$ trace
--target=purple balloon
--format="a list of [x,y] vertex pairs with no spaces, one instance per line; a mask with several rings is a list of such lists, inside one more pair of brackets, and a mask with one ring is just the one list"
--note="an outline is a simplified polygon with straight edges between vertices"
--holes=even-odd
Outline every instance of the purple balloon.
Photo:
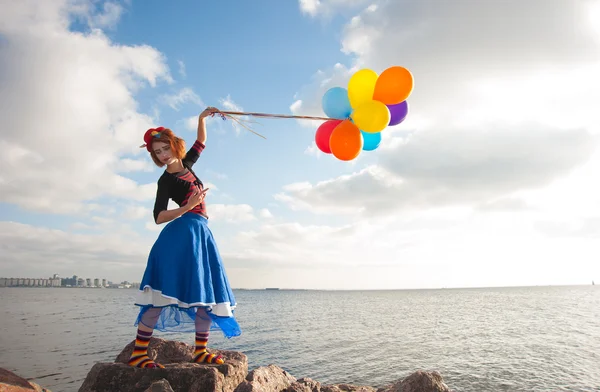
[[390,113],[390,121],[388,125],[391,126],[397,125],[404,121],[408,113],[408,104],[406,100],[398,104],[392,105],[386,105],[389,109]]

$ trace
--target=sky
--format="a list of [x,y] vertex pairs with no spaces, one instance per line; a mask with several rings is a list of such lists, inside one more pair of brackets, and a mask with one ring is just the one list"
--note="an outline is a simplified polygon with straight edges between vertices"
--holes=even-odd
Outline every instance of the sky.
[[230,120],[209,119],[206,147],[194,169],[210,189],[206,198],[210,228],[216,238],[232,287],[254,289],[269,287],[336,290],[397,289],[582,284],[600,281],[600,7],[600,0],[456,1],[422,0],[321,0],[230,2],[111,0],[0,0],[0,277],[72,276],[140,282],[151,246],[164,226],[154,224],[152,213],[157,180],[164,169],[156,167],[141,144],[146,129],[166,125],[192,145],[199,113],[207,106],[230,110],[322,116],[321,98],[330,87],[345,87],[353,73],[365,67],[379,73],[392,66],[404,66],[414,75],[414,89],[409,98],[409,115],[402,124],[384,129],[380,147],[346,163],[318,150],[313,138],[320,121],[263,118],[252,128],[267,138],[260,138]]

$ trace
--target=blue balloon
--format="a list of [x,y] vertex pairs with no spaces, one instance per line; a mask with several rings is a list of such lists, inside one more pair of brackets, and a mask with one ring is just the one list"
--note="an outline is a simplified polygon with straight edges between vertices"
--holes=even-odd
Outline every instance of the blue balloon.
[[363,150],[367,151],[371,151],[377,149],[380,144],[382,137],[381,138],[381,133],[382,132],[372,133],[365,132],[361,130],[361,132],[363,139]]
[[327,117],[335,119],[345,119],[349,117],[352,112],[352,108],[348,96],[348,92],[345,88],[339,87],[333,87],[326,91],[322,99],[322,107]]

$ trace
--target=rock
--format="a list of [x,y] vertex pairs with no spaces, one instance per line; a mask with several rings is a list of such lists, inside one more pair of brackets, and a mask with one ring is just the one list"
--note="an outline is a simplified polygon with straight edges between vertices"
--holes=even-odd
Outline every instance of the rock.
[[346,384],[323,385],[319,382],[308,378],[303,378],[298,380],[289,387],[281,392],[376,392],[375,388],[368,386],[361,386]]
[[232,392],[245,378],[248,373],[248,364],[246,355],[237,352],[212,350],[208,351],[223,355],[225,363],[220,365],[197,364],[191,363],[193,347],[182,342],[170,341],[153,337],[149,343],[148,354],[151,359],[164,365],[165,369],[154,368],[148,369],[135,368],[126,364],[134,347],[134,341],[127,345],[117,357],[114,363],[98,363],[93,366],[78,392],[138,392],[155,391],[151,388],[163,388],[158,391],[214,392]]
[[[194,347],[183,342],[166,340],[152,337],[148,347],[148,356],[153,360],[164,365],[170,363],[189,363],[193,358]],[[135,345],[135,340],[133,340],[122,350],[115,360],[117,362],[127,364]],[[214,350],[209,349],[210,352],[214,352]]]
[[143,392],[174,392],[169,383],[166,379],[162,379],[160,380],[152,383],[150,387]]
[[30,382],[14,373],[0,367],[0,392],[33,392],[31,391],[40,392],[52,392],[47,389],[42,387],[36,383]]
[[250,372],[246,378],[235,390],[235,392],[279,392],[289,387],[298,380],[280,367],[271,364],[266,367],[260,367]]
[[[194,347],[178,341],[171,341],[152,337],[149,344],[148,354],[151,359],[165,366],[165,368],[141,369],[128,366],[127,362],[135,345],[135,341],[130,342],[117,357],[114,363],[98,363],[93,366],[78,392],[228,392],[451,392],[444,383],[441,375],[437,372],[418,371],[390,385],[377,389],[370,386],[361,386],[346,384],[324,385],[317,381],[307,378],[297,379],[282,368],[273,364],[264,367],[260,367],[248,372],[248,359],[244,354],[232,351],[208,350],[224,357],[225,363],[221,365],[207,365],[191,363]],[[48,391],[44,389],[35,389],[29,382],[10,373],[5,379],[11,375],[16,389],[1,389],[4,384],[0,383],[0,392]],[[0,382],[4,381],[0,373]]]
[[309,378],[303,378],[299,379],[295,382],[289,387],[281,392],[321,392],[321,383],[313,380]]
[[443,381],[442,376],[436,371],[430,372],[422,371],[418,371],[413,373],[404,379],[388,386],[378,389],[377,392],[451,392],[450,390]]

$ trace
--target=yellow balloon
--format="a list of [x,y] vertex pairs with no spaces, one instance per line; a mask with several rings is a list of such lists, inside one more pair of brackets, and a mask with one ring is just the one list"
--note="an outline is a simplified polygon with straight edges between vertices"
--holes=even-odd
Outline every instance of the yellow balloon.
[[380,132],[386,128],[390,121],[390,112],[388,107],[381,102],[374,100],[370,100],[356,108],[351,115],[351,117],[357,127],[365,132],[372,133]]
[[369,69],[361,69],[353,74],[348,83],[348,97],[352,108],[356,108],[373,99],[373,96],[378,77],[377,73]]

